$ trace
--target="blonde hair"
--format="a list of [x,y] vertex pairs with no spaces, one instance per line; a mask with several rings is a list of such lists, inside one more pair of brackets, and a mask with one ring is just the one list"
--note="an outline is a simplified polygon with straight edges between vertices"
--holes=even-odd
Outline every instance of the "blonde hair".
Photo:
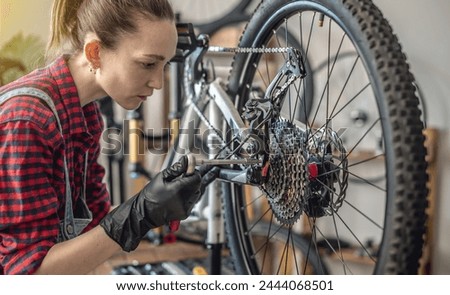
[[90,32],[95,33],[98,37],[104,48],[114,49],[121,34],[134,32],[137,30],[135,22],[136,16],[140,15],[151,19],[155,18],[160,19],[175,20],[175,16],[171,6],[168,0],[54,0],[51,17],[51,24],[50,37],[47,46],[46,60],[48,61],[64,53],[71,54],[82,49],[85,36]]

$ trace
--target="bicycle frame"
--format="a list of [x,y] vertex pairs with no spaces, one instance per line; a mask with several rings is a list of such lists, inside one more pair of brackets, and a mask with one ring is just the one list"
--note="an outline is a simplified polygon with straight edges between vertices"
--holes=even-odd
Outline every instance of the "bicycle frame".
[[[190,24],[178,24],[180,37],[179,55],[174,59],[184,65],[183,79],[185,87],[183,96],[178,86],[172,90],[176,100],[171,105],[175,107],[183,106],[182,110],[172,109],[171,114],[181,114],[181,125],[170,133],[177,135],[175,139],[177,150],[171,149],[163,167],[166,167],[175,162],[183,155],[195,152],[191,150],[195,145],[194,140],[198,132],[200,121],[206,122],[207,126],[206,135],[207,148],[206,155],[211,159],[219,157],[224,150],[228,148],[223,138],[227,138],[230,143],[235,139],[240,143],[238,148],[242,148],[252,154],[257,154],[264,145],[252,125],[247,126],[233,103],[234,99],[227,93],[221,78],[211,78],[213,70],[206,68],[203,62],[204,55],[209,50],[208,35],[201,34],[197,39]],[[248,168],[240,170],[226,169],[221,168],[218,180],[208,187],[207,194],[207,213],[204,217],[208,222],[206,243],[210,249],[211,269],[210,274],[220,274],[221,268],[221,250],[225,242],[224,219],[222,212],[221,191],[221,181],[233,183],[241,185],[246,184],[255,185],[261,180],[261,171],[253,168]],[[283,91],[278,87],[286,73],[293,73],[298,77],[304,77],[304,66],[296,67],[296,62],[291,59],[294,53],[288,50],[287,58],[279,73],[270,84],[267,91],[266,97],[272,97],[278,91]],[[266,104],[261,104],[264,115],[272,111],[271,99],[265,99]],[[206,203],[201,201],[194,210],[198,215],[202,215],[205,210]],[[173,69],[172,77],[179,80],[180,66],[178,63]],[[221,134],[222,122],[226,122],[230,134]],[[209,114],[208,119],[203,115],[206,109]],[[179,124],[170,124],[175,127]]]

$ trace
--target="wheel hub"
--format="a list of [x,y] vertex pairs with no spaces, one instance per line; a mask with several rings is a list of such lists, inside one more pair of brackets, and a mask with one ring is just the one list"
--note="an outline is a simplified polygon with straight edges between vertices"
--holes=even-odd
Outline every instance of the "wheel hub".
[[304,212],[311,217],[320,217],[330,215],[335,211],[340,208],[345,197],[348,177],[348,164],[346,151],[340,138],[337,133],[329,128],[323,128],[318,130],[314,131],[314,135],[309,138],[305,153],[307,153],[307,164],[308,180],[305,186],[302,202]]

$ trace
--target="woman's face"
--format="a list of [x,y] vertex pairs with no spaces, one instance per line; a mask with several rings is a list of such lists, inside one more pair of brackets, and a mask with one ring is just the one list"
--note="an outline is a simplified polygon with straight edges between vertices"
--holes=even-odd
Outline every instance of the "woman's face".
[[167,20],[152,20],[141,18],[137,21],[138,32],[124,34],[119,40],[118,44],[114,50],[100,50],[100,68],[97,73],[97,81],[106,93],[108,95],[121,106],[128,110],[136,109],[147,97],[152,95],[154,90],[162,88],[164,79],[164,69],[175,53],[177,42],[177,31],[174,23]]

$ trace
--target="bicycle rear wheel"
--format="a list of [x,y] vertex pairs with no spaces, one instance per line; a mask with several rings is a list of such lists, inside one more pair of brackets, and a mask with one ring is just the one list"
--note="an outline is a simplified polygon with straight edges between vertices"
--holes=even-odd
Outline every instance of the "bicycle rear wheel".
[[[370,0],[279,0],[262,2],[247,26],[240,40],[240,47],[280,47],[280,43],[276,42],[278,30],[296,32],[301,45],[300,51],[312,69],[306,73],[314,81],[313,99],[305,96],[302,79],[290,85],[285,94],[281,116],[272,118],[272,125],[268,127],[267,146],[269,162],[269,176],[267,182],[257,187],[231,185],[224,195],[225,221],[229,245],[237,273],[244,274],[304,274],[302,268],[296,266],[295,241],[287,240],[278,265],[292,265],[296,267],[266,269],[258,258],[260,254],[251,231],[261,222],[270,222],[272,227],[310,235],[309,247],[303,253],[315,253],[333,274],[417,274],[425,230],[427,181],[424,140],[419,104],[413,84],[413,78],[400,45],[389,24]],[[235,56],[229,79],[228,91],[236,100],[237,109],[241,111],[249,100],[258,101],[255,89],[266,89],[274,76],[267,63],[273,56],[260,53],[246,53]],[[312,101],[311,112],[305,112],[298,108],[305,101]],[[296,119],[299,113],[306,116],[306,123]],[[282,47],[293,47],[288,42]],[[298,151],[293,157],[291,150]],[[279,53],[277,58],[285,58]]]

